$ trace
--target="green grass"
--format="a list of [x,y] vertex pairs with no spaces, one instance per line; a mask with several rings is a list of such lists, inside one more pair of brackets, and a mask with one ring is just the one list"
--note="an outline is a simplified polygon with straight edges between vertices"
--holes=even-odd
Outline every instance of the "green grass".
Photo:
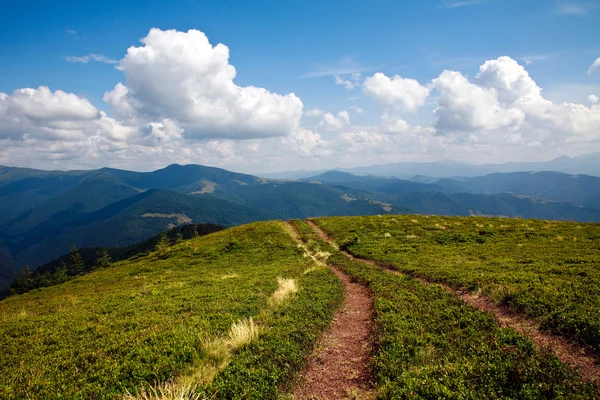
[[[131,261],[125,261],[62,284],[10,297],[0,303],[0,398],[16,399],[21,398],[120,398],[128,392],[135,394],[143,388],[166,382],[193,382],[192,387],[200,394],[213,398],[230,398],[243,392],[246,398],[275,398],[279,392],[287,390],[320,333],[329,323],[342,298],[342,285],[331,272],[322,268],[303,274],[313,264],[302,253],[279,222],[251,224],[183,242],[170,248],[166,259],[152,255]],[[260,332],[258,337],[246,344],[226,346],[227,362],[222,364],[210,353],[208,343],[233,340],[230,331],[235,322],[252,318]],[[269,300],[279,287],[278,278],[294,278],[298,290],[283,301],[271,305]]]
[[479,292],[500,304],[505,304],[541,321],[541,327],[587,346],[600,355],[600,224],[498,218],[414,216],[384,216],[379,217],[322,218],[314,221],[352,253],[358,256],[375,260],[409,274],[448,284],[457,289]]
[[[490,399],[597,398],[600,394],[599,389],[581,382],[577,375],[559,362],[554,356],[536,351],[532,342],[510,329],[500,328],[492,315],[475,310],[437,285],[425,285],[406,275],[394,275],[377,267],[350,260],[320,239],[304,222],[294,221],[311,251],[327,251],[331,254],[326,262],[339,267],[353,278],[369,286],[373,293],[377,328],[374,361],[375,379],[379,398],[386,399],[408,398]],[[319,224],[336,234],[341,243],[350,230],[359,237],[358,244],[362,243],[361,221],[370,230],[369,221],[378,221],[378,218],[328,218],[318,220]],[[465,222],[469,219],[454,219]],[[388,230],[380,231],[382,236]]]

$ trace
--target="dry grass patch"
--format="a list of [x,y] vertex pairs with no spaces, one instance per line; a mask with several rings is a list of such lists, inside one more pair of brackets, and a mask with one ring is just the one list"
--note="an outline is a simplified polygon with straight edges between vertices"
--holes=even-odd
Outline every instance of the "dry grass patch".
[[292,295],[298,291],[296,283],[293,278],[284,278],[278,277],[277,279],[279,286],[278,288],[269,299],[269,305],[275,306],[289,299]]
[[134,395],[128,392],[123,398],[123,400],[201,400],[201,395],[196,393],[197,386],[192,384],[184,385],[180,385],[172,381],[168,381],[159,384],[155,387],[144,388]]

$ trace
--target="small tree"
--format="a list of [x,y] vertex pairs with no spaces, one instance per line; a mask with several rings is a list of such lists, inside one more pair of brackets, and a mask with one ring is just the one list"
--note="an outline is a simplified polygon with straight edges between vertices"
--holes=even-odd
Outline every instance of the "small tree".
[[168,249],[170,245],[170,241],[165,233],[161,234],[161,235],[156,247],[157,252],[157,256],[160,258],[166,258],[166,257],[168,253]]
[[12,294],[19,294],[24,293],[28,291],[32,285],[33,281],[32,277],[33,275],[27,264],[25,265],[22,271],[16,273],[12,283],[9,288],[9,292]]
[[64,261],[63,261],[59,267],[56,270],[54,274],[54,282],[58,284],[59,283],[65,282],[68,278],[68,270],[67,266]]
[[70,256],[72,264],[72,270],[74,275],[77,275],[84,272],[85,270],[85,266],[82,257],[80,253],[75,245],[73,245],[71,250],[70,252]]
[[106,268],[110,266],[111,264],[111,258],[109,252],[105,249],[103,249],[98,258],[97,263],[98,268]]
[[182,242],[184,238],[181,232],[177,232],[177,233],[175,237],[175,243],[179,243]]

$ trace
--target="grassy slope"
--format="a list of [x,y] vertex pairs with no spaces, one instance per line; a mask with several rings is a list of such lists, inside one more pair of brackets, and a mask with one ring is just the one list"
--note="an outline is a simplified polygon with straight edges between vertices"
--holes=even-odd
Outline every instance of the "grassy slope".
[[543,327],[587,345],[600,355],[600,255],[600,225],[568,222],[470,217],[466,218],[423,216],[385,216],[356,218],[319,219],[318,224],[342,244],[348,237],[358,238],[358,242],[349,246],[348,250],[359,256],[389,263],[400,271],[447,283],[457,288],[481,292],[499,303],[505,303],[531,316],[541,318]]
[[[374,370],[379,399],[415,398],[480,399],[594,398],[600,396],[599,389],[580,382],[578,378],[551,355],[536,352],[532,343],[512,330],[499,327],[492,316],[475,310],[437,285],[427,286],[405,275],[393,275],[373,266],[350,260],[321,240],[304,222],[295,221],[307,245],[315,251],[325,250],[331,253],[327,263],[336,265],[354,278],[370,287],[374,294],[377,331]],[[347,224],[353,219],[319,219],[320,225],[327,226],[334,223]]]
[[[23,398],[31,395],[43,398],[118,398],[127,390],[134,392],[147,382],[163,381],[200,370],[211,362],[203,347],[206,340],[226,336],[233,321],[253,316],[265,332],[257,342],[242,348],[229,365],[212,383],[201,388],[206,394],[220,398],[243,392],[247,398],[273,398],[301,366],[321,330],[325,328],[341,300],[342,286],[328,270],[319,269],[303,275],[304,270],[311,265],[279,223],[272,222],[233,228],[171,247],[168,259],[158,259],[153,255],[133,261],[126,261],[63,284],[8,298],[0,303],[0,398]],[[277,276],[296,278],[300,289],[292,301],[275,308],[268,306],[268,299],[277,288]],[[244,381],[230,379],[232,375],[245,377]]]

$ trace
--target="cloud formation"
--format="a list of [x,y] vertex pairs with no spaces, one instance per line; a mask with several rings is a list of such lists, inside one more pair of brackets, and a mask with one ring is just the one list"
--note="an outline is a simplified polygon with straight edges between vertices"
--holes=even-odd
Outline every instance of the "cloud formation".
[[233,82],[237,72],[229,62],[229,48],[222,44],[212,46],[203,32],[192,30],[185,32],[169,30],[152,29],[146,37],[142,39],[143,46],[129,48],[126,55],[120,62],[118,68],[126,75],[126,83],[117,85],[113,90],[105,94],[105,101],[112,105],[116,114],[141,121],[171,119],[183,129],[185,137],[202,139],[215,138],[245,139],[284,136],[298,128],[303,109],[302,101],[294,94],[281,95],[270,92],[266,89],[252,86],[240,87]]
[[[438,160],[444,158],[486,162],[498,162],[527,157],[545,158],[600,150],[600,108],[597,95],[589,95],[586,104],[549,101],[524,66],[508,56],[483,62],[475,76],[470,77],[456,70],[444,70],[431,80],[422,82],[397,75],[389,76],[380,72],[364,78],[358,73],[338,74],[337,83],[348,89],[358,87],[379,107],[379,113],[373,116],[354,104],[348,108],[363,125],[354,124],[346,110],[335,113],[315,108],[305,110],[302,101],[293,93],[279,94],[254,86],[240,86],[235,83],[236,70],[229,62],[229,48],[222,44],[212,45],[204,33],[193,30],[186,32],[152,29],[139,46],[130,47],[117,66],[125,78],[104,94],[105,106],[95,105],[82,96],[46,87],[17,89],[10,93],[0,93],[0,164],[53,168],[85,168],[107,166],[144,170],[162,167],[172,162],[208,164],[251,172],[300,168],[321,168],[382,163],[403,160]],[[100,61],[91,53],[86,60],[81,62]]]
[[373,76],[366,78],[363,84],[363,92],[374,99],[382,108],[399,108],[404,111],[413,112],[417,111],[425,102],[429,94],[430,89],[422,85],[417,81],[413,79],[402,78],[398,74],[392,77],[388,77],[382,73],[375,73]]

